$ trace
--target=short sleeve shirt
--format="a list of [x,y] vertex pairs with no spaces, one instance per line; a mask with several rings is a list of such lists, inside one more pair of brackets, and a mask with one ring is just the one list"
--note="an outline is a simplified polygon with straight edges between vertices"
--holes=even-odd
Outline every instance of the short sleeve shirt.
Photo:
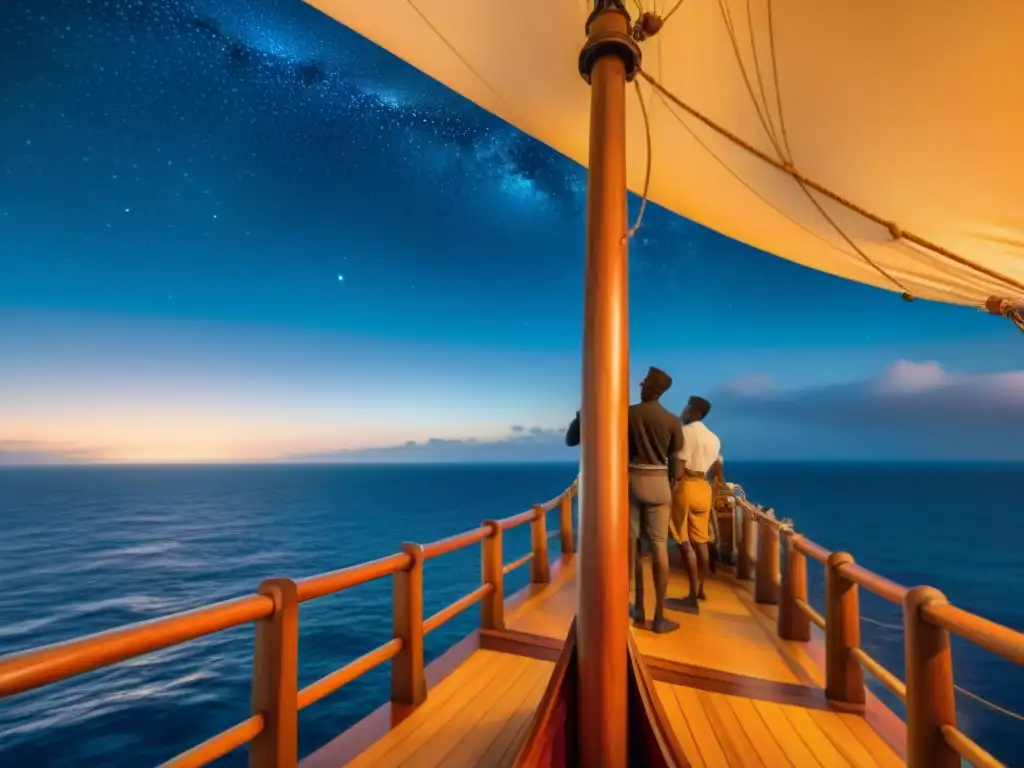
[[684,449],[684,445],[681,426],[677,417],[666,409],[657,401],[648,401],[630,405],[628,417],[629,464],[633,466],[668,466],[668,459]]

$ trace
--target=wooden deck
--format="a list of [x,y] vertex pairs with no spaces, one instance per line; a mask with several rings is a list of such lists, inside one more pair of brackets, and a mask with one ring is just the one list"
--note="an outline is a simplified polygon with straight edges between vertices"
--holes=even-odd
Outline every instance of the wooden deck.
[[[634,629],[634,637],[650,672],[667,721],[691,764],[697,768],[805,766],[904,766],[902,724],[871,695],[865,716],[838,711],[824,699],[821,642],[800,643],[778,640],[775,631],[775,607],[756,604],[749,585],[724,572],[707,584],[708,597],[699,615],[671,612],[682,628],[665,636]],[[551,584],[531,587],[507,606],[505,632],[478,632],[433,665],[435,679],[425,704],[406,713],[389,704],[378,711],[376,729],[360,726],[330,744],[303,762],[304,768],[335,766],[510,766],[527,731],[573,617],[576,605],[575,562],[569,557],[553,572]],[[669,595],[684,595],[686,578],[673,571]]]
[[527,657],[478,649],[455,672],[431,691],[426,702],[382,739],[348,764],[354,768],[409,766],[432,768],[438,766],[511,765],[555,663]]

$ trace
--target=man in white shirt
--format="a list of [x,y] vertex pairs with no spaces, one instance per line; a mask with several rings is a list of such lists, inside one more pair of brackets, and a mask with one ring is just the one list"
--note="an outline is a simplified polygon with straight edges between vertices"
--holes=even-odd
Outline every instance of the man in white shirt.
[[673,534],[680,546],[690,579],[690,595],[681,602],[684,607],[691,608],[697,605],[697,600],[705,600],[704,583],[709,565],[708,541],[710,520],[713,508],[713,490],[706,476],[715,464],[721,462],[721,440],[705,425],[704,420],[711,408],[711,403],[702,397],[692,396],[682,414],[683,450],[677,455],[677,466],[681,467],[681,480],[676,484],[673,495]]

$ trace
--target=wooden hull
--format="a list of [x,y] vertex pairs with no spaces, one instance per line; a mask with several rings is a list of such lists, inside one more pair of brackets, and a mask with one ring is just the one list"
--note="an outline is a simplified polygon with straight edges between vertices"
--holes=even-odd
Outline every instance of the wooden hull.
[[576,621],[574,618],[557,663],[527,734],[513,763],[514,768],[560,768],[579,764],[578,720],[579,714],[578,707]]
[[[579,747],[576,624],[574,619],[543,697],[513,764],[515,768],[566,768],[582,764]],[[629,765],[647,768],[683,768],[690,765],[677,741],[655,691],[654,684],[635,642],[630,637],[628,670],[629,710]]]

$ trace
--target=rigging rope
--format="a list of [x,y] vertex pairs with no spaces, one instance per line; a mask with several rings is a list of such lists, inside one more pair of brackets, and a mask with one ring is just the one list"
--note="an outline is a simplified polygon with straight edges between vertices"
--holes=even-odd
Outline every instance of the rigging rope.
[[643,96],[639,81],[634,80],[635,89],[642,113],[645,130],[646,148],[646,163],[644,184],[641,202],[635,222],[628,232],[628,239],[634,237],[641,225],[647,207],[652,165],[652,142],[649,115]]
[[[695,110],[672,94],[654,78],[641,68],[638,73],[651,84],[661,98],[668,99],[729,140],[795,179],[811,201],[835,229],[862,258],[903,291],[903,299],[912,300],[913,296],[894,278],[871,261],[866,255],[826,213],[807,187],[814,189],[847,208],[888,229],[894,240],[902,239],[932,251],[968,268],[1024,291],[1024,284],[966,259],[953,252],[912,233],[903,230],[894,222],[888,221],[853,203],[801,174],[795,167],[785,130],[775,51],[771,0],[767,0],[768,23],[773,74],[780,125],[786,152],[782,152],[774,132],[768,129],[743,64],[730,15],[727,10],[727,0],[719,0],[719,6],[748,92],[764,128],[777,152],[785,161],[777,161]],[[634,0],[641,10],[640,19],[634,26],[633,35],[638,42],[656,34],[684,2],[680,0],[664,16],[643,12],[639,0]],[[753,54],[760,84],[760,72],[750,19],[750,4],[747,0],[748,24],[750,28]],[[1019,312],[1008,316],[1024,332],[1024,323]],[[765,113],[771,118],[765,97]]]
[[[727,0],[718,0],[718,4],[737,63],[749,96],[763,128],[777,155],[786,165],[793,166],[793,159],[787,148],[784,152],[775,130],[768,105],[762,78],[751,17],[750,0],[746,0],[748,29],[755,70],[762,102],[758,102],[740,52],[740,46]],[[912,301],[914,296],[905,285],[868,256],[864,251],[840,226],[813,195],[804,183],[796,179],[803,193],[824,219],[857,255],[868,265],[899,290],[905,300]],[[772,67],[780,113],[779,121],[784,132],[784,124],[781,114],[781,98],[778,91],[778,78],[774,54],[774,44],[772,44]]]
[[775,90],[776,100],[782,138],[782,143],[785,148],[787,156],[792,164],[792,155],[785,126],[785,122],[778,73],[776,52],[775,51],[775,41],[772,10],[772,0],[767,0],[767,19],[773,79]]
[[[770,118],[766,120],[766,114],[762,114],[761,106],[756,99],[752,86],[741,56],[739,45],[726,0],[718,0],[719,7],[737,63],[749,96],[764,131],[779,157],[791,165],[791,160],[783,154],[771,126]],[[754,53],[755,67],[757,67],[756,49]],[[753,40],[753,33],[751,27],[751,40]]]
[[649,83],[656,92],[725,138],[798,181],[850,210],[887,229],[895,240],[902,239],[943,256],[952,261],[989,277],[1024,293],[1024,283],[973,262],[912,232],[902,229],[894,222],[885,219],[850,201],[800,172],[793,165],[778,161],[760,150],[689,105],[673,94],[651,75],[641,68],[637,73]]
[[954,685],[955,690],[963,694],[994,711],[1024,722],[1024,716],[1013,711],[1000,706],[958,685]]

